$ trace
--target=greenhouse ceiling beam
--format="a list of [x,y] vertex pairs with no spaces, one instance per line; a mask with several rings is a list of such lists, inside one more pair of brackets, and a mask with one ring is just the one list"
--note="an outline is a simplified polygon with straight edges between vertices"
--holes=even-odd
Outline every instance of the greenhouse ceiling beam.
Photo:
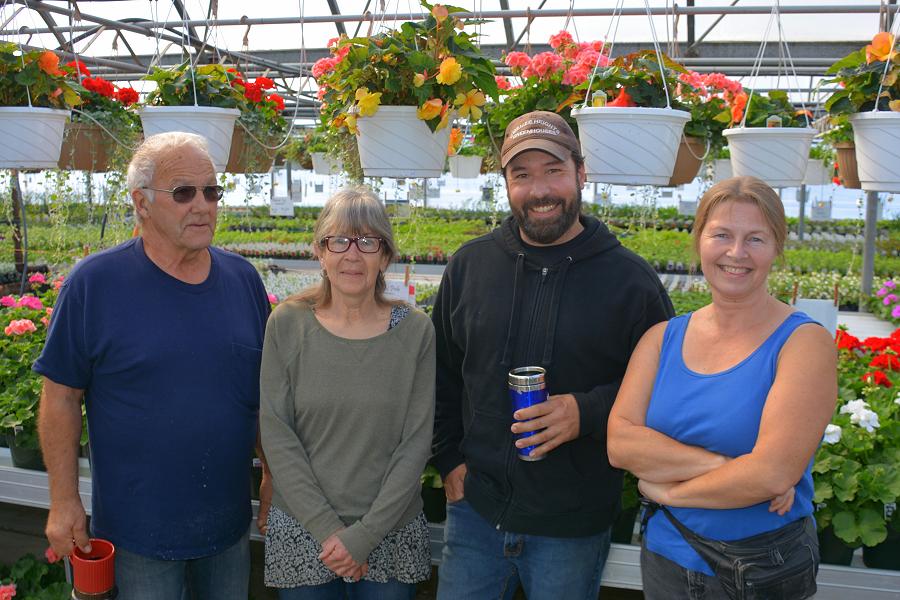
[[[340,15],[341,13],[336,0],[327,0],[327,4],[332,15]],[[335,21],[335,26],[337,30],[338,36],[343,36],[347,34],[344,23],[339,21]]]
[[[130,71],[134,69],[135,65],[117,60],[113,59],[98,57],[92,57],[79,54],[77,55],[71,52],[62,50],[56,51],[60,54],[62,59],[68,61],[77,59],[83,62],[89,67],[98,66],[107,67],[108,70],[100,69],[98,73],[103,71],[109,74],[114,74],[120,72],[124,69]],[[23,44],[22,47],[28,50],[42,50],[43,48]],[[144,71],[141,77],[147,75]]]
[[[508,18],[504,18],[503,23],[507,44],[507,48],[511,51],[515,46],[514,35],[512,27],[512,21]],[[509,5],[508,0],[499,0],[499,5],[502,10],[509,10]]]
[[[172,0],[173,6],[181,18],[183,22],[191,22],[187,11],[182,1],[180,0]],[[191,39],[199,39],[199,35],[198,35],[194,25],[188,25],[188,34]]]
[[49,13],[45,10],[36,9],[36,11],[47,25],[51,32],[57,40],[61,48],[66,48],[67,44],[64,36],[59,31],[54,20]]
[[[82,20],[104,25],[112,29],[123,30],[180,44],[184,41],[181,37],[162,33],[156,34],[153,30],[154,26],[147,21],[130,23],[108,19],[83,13],[79,13]],[[257,57],[251,54],[227,50],[210,45],[205,45],[209,50],[228,57],[233,61],[251,63],[270,68],[279,72],[285,71],[281,65]],[[37,0],[11,0],[16,3],[38,11],[42,10],[67,16],[73,16],[74,12],[68,9],[49,5]],[[204,45],[202,41],[192,38],[188,42],[197,49],[201,49]],[[205,20],[192,23],[201,25],[214,26],[215,20]],[[163,23],[156,26],[160,27],[186,24]],[[305,75],[305,73],[297,72],[293,76]]]

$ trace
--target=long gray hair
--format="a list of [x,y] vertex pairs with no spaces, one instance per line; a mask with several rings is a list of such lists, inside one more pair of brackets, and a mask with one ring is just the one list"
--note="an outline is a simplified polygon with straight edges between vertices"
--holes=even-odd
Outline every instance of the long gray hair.
[[[324,237],[337,233],[348,235],[358,235],[369,234],[382,238],[380,254],[387,258],[389,264],[394,261],[397,255],[397,250],[389,218],[379,198],[368,188],[361,186],[355,186],[342,189],[329,198],[318,217],[314,231],[314,244],[317,256],[325,250]],[[309,288],[287,298],[288,301],[302,301],[314,307],[323,307],[329,305],[332,299],[331,282],[327,277],[323,277],[321,283],[317,286]],[[378,272],[374,293],[376,302],[381,305],[392,304],[385,296],[386,283],[383,272]]]

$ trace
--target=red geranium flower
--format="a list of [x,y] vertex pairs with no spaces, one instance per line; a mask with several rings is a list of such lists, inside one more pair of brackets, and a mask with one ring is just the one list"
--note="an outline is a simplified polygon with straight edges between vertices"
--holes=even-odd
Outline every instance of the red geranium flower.
[[870,337],[863,340],[862,345],[868,348],[873,352],[879,352],[883,350],[888,347],[892,340],[889,338]]
[[267,99],[275,104],[276,110],[283,111],[285,107],[284,99],[279,95],[274,93],[267,96]]
[[118,89],[115,94],[115,98],[125,106],[129,106],[139,100],[139,96],[137,91],[130,87]]
[[265,77],[257,77],[254,83],[264,90],[272,89],[276,86],[272,79]]
[[81,61],[77,61],[73,60],[65,64],[65,66],[71,68],[77,74],[79,71],[83,77],[90,77],[91,73],[84,63]]
[[838,176],[834,176],[832,179],[832,183],[835,185],[841,185],[841,181],[839,177]]
[[253,102],[260,102],[262,99],[262,89],[255,83],[251,83],[247,82],[245,85],[244,96]]
[[896,370],[900,370],[900,359],[896,354],[884,353],[877,356],[870,362],[869,366],[881,369],[898,371]]
[[835,338],[836,344],[839,349],[853,350],[860,347],[861,343],[858,338],[848,333],[846,330],[838,329]]
[[82,80],[83,87],[88,90],[99,94],[106,97],[113,97],[115,92],[114,87],[112,83],[100,77],[95,77],[91,78],[86,78]]
[[880,385],[890,389],[893,385],[884,372],[876,369],[875,371],[869,372],[861,376],[862,381],[868,384]]

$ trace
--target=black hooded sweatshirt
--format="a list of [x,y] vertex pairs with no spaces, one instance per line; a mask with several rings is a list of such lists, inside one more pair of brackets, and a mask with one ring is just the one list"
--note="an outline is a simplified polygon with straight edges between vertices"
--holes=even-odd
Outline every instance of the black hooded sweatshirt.
[[[655,272],[644,260],[622,246],[606,226],[593,217],[581,215],[584,231],[571,241],[557,246],[537,247],[524,244],[512,216],[491,233],[466,243],[454,254],[445,271],[432,313],[437,343],[436,417],[432,461],[444,477],[459,464],[466,463],[465,498],[479,514],[499,529],[526,534],[560,537],[592,536],[608,529],[618,509],[622,472],[610,466],[605,446],[608,416],[633,349],[646,329],[673,316],[673,307]],[[506,375],[512,368],[536,365],[546,368],[548,394],[574,393],[580,412],[579,437],[552,450],[543,460],[532,462],[518,460],[510,427],[513,421]]]

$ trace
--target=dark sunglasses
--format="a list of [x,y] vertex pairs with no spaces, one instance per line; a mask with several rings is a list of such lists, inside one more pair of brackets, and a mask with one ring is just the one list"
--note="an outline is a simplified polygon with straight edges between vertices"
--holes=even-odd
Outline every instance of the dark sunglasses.
[[223,186],[215,185],[209,185],[202,187],[189,185],[179,186],[171,190],[144,187],[143,189],[168,193],[172,195],[174,201],[178,203],[188,203],[192,201],[196,194],[199,188],[202,192],[205,200],[211,202],[218,202],[223,196],[225,191]]
[[327,236],[321,239],[320,244],[326,247],[330,252],[337,253],[343,253],[349,250],[350,246],[355,244],[361,253],[376,253],[381,249],[382,238],[370,236],[357,236],[353,237],[341,236]]

